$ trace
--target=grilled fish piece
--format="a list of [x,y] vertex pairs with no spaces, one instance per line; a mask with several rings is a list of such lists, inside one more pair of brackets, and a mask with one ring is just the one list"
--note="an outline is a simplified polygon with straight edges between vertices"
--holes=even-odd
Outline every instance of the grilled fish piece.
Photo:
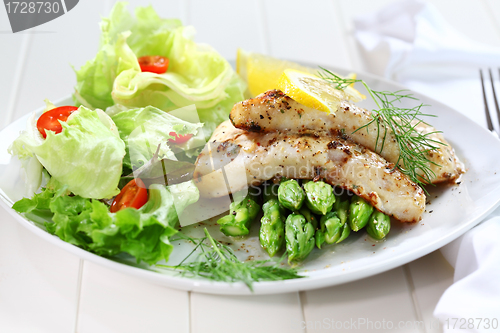
[[235,128],[229,120],[218,126],[209,142],[198,158],[193,176],[202,196],[212,198],[221,197],[238,191],[250,185],[257,185],[276,176],[300,179],[324,178],[329,183],[351,191],[367,200],[378,210],[403,222],[414,222],[419,220],[425,208],[425,196],[422,189],[410,180],[379,155],[360,145],[334,135],[326,135],[318,136],[305,134],[272,132],[264,133],[249,132]]
[[[305,134],[309,133],[321,135],[328,133],[332,134],[341,132],[347,135],[354,141],[378,153],[388,161],[392,163],[398,163],[400,149],[393,133],[389,128],[384,143],[384,130],[381,130],[381,135],[377,135],[378,125],[374,122],[362,129],[354,133],[359,128],[366,125],[373,119],[370,112],[346,101],[341,102],[340,106],[335,114],[330,114],[302,105],[278,90],[271,90],[254,98],[237,103],[233,108],[230,114],[230,119],[235,127],[249,131],[258,132],[278,131],[282,133],[296,133]],[[435,177],[431,177],[431,183],[437,183],[454,180],[464,172],[464,166],[457,158],[452,148],[440,133],[431,133],[436,131],[432,126],[422,123],[416,125],[416,130],[422,133],[430,133],[429,138],[443,143],[443,145],[435,144],[438,149],[429,153],[428,159],[436,164],[429,164],[430,169],[434,172]],[[383,145],[383,151],[379,151]]]

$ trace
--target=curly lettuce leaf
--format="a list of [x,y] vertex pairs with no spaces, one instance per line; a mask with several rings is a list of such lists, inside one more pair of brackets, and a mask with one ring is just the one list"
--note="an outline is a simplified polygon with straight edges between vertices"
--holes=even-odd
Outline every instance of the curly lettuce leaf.
[[[125,154],[125,144],[120,138],[113,122],[102,110],[92,111],[84,107],[81,107],[68,118],[67,122],[61,122],[63,129],[61,133],[56,134],[48,130],[46,139],[41,138],[36,128],[36,123],[33,118],[27,129],[15,140],[10,148],[10,153],[24,159],[36,158],[50,174],[54,178],[62,184],[67,185],[69,190],[75,194],[85,198],[94,198],[98,199],[109,198],[119,193],[118,184],[122,171],[122,161]],[[40,175],[42,170],[38,168]]]
[[143,261],[149,264],[153,264],[161,260],[167,261],[173,248],[169,238],[177,232],[178,215],[189,205],[197,201],[199,194],[195,185],[191,182],[166,187],[161,185],[151,185],[149,189],[149,197],[147,203],[139,209],[127,208],[114,213],[110,213],[108,207],[102,202],[78,196],[71,196],[65,195],[65,187],[46,188],[40,193],[29,199],[25,198],[13,204],[13,209],[33,220],[39,222],[41,217],[50,222],[45,222],[45,226],[48,231],[65,241],[97,254],[109,257],[124,252],[134,256],[138,262]]

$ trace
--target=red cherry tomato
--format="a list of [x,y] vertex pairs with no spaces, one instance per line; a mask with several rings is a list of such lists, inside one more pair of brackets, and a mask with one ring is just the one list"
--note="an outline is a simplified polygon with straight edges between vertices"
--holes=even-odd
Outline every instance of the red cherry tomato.
[[168,141],[176,144],[181,144],[186,142],[193,136],[192,134],[180,135],[179,135],[174,132],[170,132],[169,135],[174,137],[173,139],[169,139]]
[[37,127],[42,136],[46,138],[47,134],[46,134],[45,130],[49,130],[55,132],[56,134],[62,132],[62,127],[59,120],[65,122],[71,113],[78,109],[78,107],[72,106],[62,106],[53,109],[46,112],[41,115],[37,122]]
[[115,198],[110,208],[110,212],[114,213],[125,208],[129,207],[138,209],[142,207],[148,200],[148,192],[142,180],[137,178],[130,181],[121,191]]
[[138,58],[138,61],[142,72],[151,72],[159,74],[162,74],[166,72],[168,68],[169,64],[169,59],[165,57],[161,56],[143,56]]

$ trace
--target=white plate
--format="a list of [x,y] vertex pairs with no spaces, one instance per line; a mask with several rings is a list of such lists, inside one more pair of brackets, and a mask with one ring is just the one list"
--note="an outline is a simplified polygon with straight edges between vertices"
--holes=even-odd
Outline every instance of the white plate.
[[[432,106],[425,111],[439,116],[431,119],[427,121],[442,131],[468,169],[467,173],[462,177],[460,185],[441,185],[430,189],[429,204],[421,222],[414,224],[393,224],[391,232],[385,241],[374,243],[362,232],[353,234],[343,243],[313,251],[300,270],[307,278],[286,281],[254,283],[255,294],[271,294],[318,288],[340,284],[374,275],[404,264],[423,256],[449,243],[477,224],[500,203],[500,141],[489,132],[450,108],[428,97],[415,93],[415,97]],[[242,283],[229,284],[180,277],[177,273],[156,271],[144,265],[136,265],[130,257],[124,256],[111,260],[98,256],[67,243],[48,233],[41,227],[29,221],[11,209],[12,203],[21,197],[23,186],[19,174],[19,165],[7,154],[7,148],[25,126],[27,116],[19,119],[0,132],[0,196],[3,205],[21,224],[44,239],[84,259],[167,287],[216,294],[250,294],[249,289]],[[252,228],[250,237],[244,240],[236,241],[225,239],[233,243],[234,248],[241,248],[237,253],[242,260],[250,256],[260,260],[265,257],[258,240],[258,221]],[[404,88],[395,83],[367,74],[358,74],[375,90],[400,90]],[[191,245],[177,242],[170,262],[175,263],[190,250]],[[218,239],[224,239],[213,222],[208,230]],[[202,236],[202,227],[190,226],[189,233]],[[72,104],[71,98],[65,98],[56,105]],[[370,102],[364,101],[362,106],[370,108]],[[346,70],[336,69],[337,73],[346,74]]]

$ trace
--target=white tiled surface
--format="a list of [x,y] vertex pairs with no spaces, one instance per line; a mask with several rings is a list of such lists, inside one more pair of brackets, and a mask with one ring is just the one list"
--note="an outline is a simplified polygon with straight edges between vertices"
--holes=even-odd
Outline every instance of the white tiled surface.
[[0,227],[0,332],[73,332],[77,315],[79,270],[80,259],[57,247],[46,242],[23,227],[2,209]]
[[292,333],[301,333],[304,331],[296,323],[303,320],[303,316],[298,293],[291,293],[275,295],[231,296],[220,296],[191,293],[191,332],[196,333],[205,332],[222,333],[241,332],[277,332],[284,331]]
[[406,265],[406,272],[411,275],[411,279],[410,284],[413,284],[413,298],[419,313],[420,319],[429,324],[426,333],[436,333],[441,331],[436,325],[432,325],[436,322],[432,314],[434,309],[441,295],[440,291],[444,290],[453,283],[453,267],[448,264],[443,258],[440,252],[436,251],[425,257],[425,260],[417,260]]
[[[361,280],[346,284],[317,290],[301,292],[302,303],[306,320],[305,325],[309,333],[328,330],[328,325],[335,327],[337,321],[342,322],[349,321],[349,328],[344,324],[344,329],[356,328],[358,332],[369,332],[376,328],[375,322],[383,320],[394,323],[394,332],[418,332],[418,330],[397,329],[400,321],[415,321],[419,320],[415,312],[409,287],[402,266],[387,272]],[[368,321],[373,322],[370,327]],[[316,324],[321,321],[321,325]]]
[[97,265],[89,262],[85,262],[81,282],[81,288],[78,312],[77,332],[108,332],[127,333],[146,332],[150,333],[163,332],[189,332],[189,296],[187,292],[172,290],[156,286]]
[[[159,287],[84,261],[40,239],[19,225],[5,210],[0,208],[0,332],[77,332],[81,333],[122,332],[310,332],[332,331],[336,321],[371,320],[375,326],[377,321],[425,321],[427,327],[394,329],[400,332],[440,332],[440,328],[432,327],[432,312],[441,294],[452,282],[453,271],[438,251],[412,263],[373,277],[343,285],[318,290],[271,296],[232,297],[196,294]],[[165,17],[180,17],[185,23],[194,24],[198,32],[197,41],[211,44],[227,58],[234,58],[237,47],[292,59],[364,70],[352,33],[352,16],[375,10],[393,0],[312,0],[307,2],[296,0],[211,1],[201,0],[153,1],[152,5]],[[41,105],[44,98],[57,99],[71,94],[75,79],[70,64],[78,67],[93,57],[98,45],[99,17],[107,14],[114,1],[82,0],[72,11],[58,19],[25,33],[11,34],[4,9],[0,9],[0,129],[17,118]],[[496,0],[431,0],[455,28],[472,39],[500,46],[500,3]],[[362,326],[357,321],[357,331],[370,331],[368,322]],[[131,6],[150,2],[131,0]]]

